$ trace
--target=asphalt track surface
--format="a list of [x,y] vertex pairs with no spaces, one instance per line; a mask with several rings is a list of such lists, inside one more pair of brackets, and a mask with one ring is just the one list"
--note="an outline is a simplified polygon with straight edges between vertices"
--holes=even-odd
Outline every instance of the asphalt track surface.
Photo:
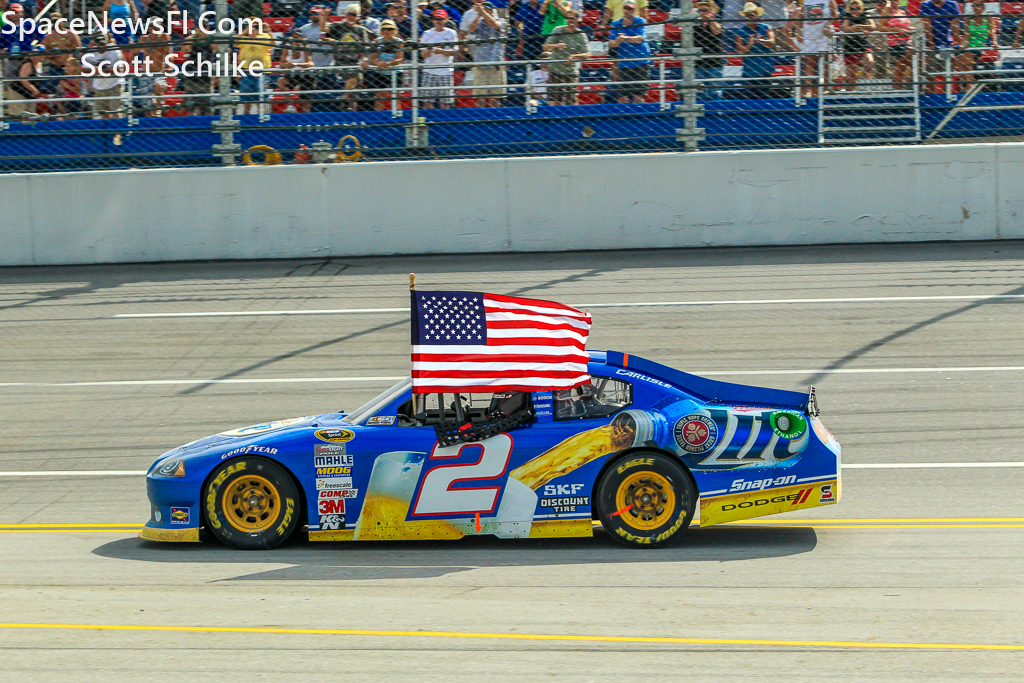
[[[561,680],[1020,681],[1024,667],[1024,468],[1004,465],[1024,461],[1024,242],[180,264],[0,269],[0,681],[119,681],[358,680],[433,681]],[[602,534],[586,540],[505,541],[483,538],[444,543],[312,544],[301,540],[271,552],[245,554],[213,545],[152,545],[134,537],[148,513],[142,476],[74,472],[137,472],[169,447],[218,431],[272,419],[355,407],[389,384],[385,379],[408,372],[408,326],[404,309],[409,271],[418,272],[421,289],[464,288],[590,304],[759,300],[754,304],[595,307],[590,347],[631,352],[694,372],[718,372],[731,380],[797,390],[816,384],[824,421],[843,443],[845,464],[881,466],[845,469],[843,501],[837,506],[692,532],[683,542],[659,551],[627,551]],[[188,317],[117,317],[130,314],[338,310],[370,312]]]

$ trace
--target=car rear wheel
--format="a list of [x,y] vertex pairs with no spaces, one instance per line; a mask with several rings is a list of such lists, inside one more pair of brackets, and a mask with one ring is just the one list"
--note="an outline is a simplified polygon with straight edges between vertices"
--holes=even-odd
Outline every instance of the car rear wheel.
[[272,548],[286,541],[298,526],[300,515],[300,498],[298,489],[288,472],[280,465],[264,458],[243,456],[223,463],[212,473],[203,491],[203,505],[208,529],[218,540],[231,547],[250,550]]
[[695,510],[697,496],[695,487],[684,468],[675,458],[653,451],[633,452],[617,460],[606,470],[596,489],[596,503],[600,521],[607,532],[618,542],[629,547],[656,547],[665,545],[687,530]]

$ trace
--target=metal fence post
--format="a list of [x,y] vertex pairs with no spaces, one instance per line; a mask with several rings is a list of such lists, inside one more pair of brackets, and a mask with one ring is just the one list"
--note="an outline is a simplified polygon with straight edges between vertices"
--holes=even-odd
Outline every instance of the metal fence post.
[[697,17],[693,12],[693,0],[679,0],[680,16],[676,19],[680,26],[680,47],[673,52],[681,58],[682,70],[681,79],[677,87],[681,102],[675,106],[676,117],[682,121],[682,128],[676,128],[676,140],[683,143],[685,151],[697,151],[700,142],[705,136],[704,128],[697,128],[697,120],[704,108],[703,104],[698,104],[695,71],[695,62],[701,50],[694,47],[693,36],[694,21]]
[[217,107],[220,118],[212,122],[211,127],[214,133],[220,133],[220,143],[213,145],[212,151],[214,156],[220,156],[222,166],[233,166],[241,152],[240,145],[234,141],[233,134],[241,129],[239,123],[234,117],[235,98],[232,94],[230,61],[231,51],[231,34],[221,32],[221,22],[228,18],[227,0],[216,0],[215,4],[217,24],[213,42],[217,47],[217,95],[212,98],[212,104]]

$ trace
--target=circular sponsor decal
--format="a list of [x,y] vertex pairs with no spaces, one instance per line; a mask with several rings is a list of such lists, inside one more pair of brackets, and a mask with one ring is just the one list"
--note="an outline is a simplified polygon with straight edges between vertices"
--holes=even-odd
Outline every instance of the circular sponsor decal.
[[795,439],[800,437],[805,431],[807,427],[806,418],[798,412],[785,410],[776,410],[771,413],[770,418],[770,423],[775,434],[782,439]]
[[229,437],[248,437],[276,430],[311,419],[311,417],[308,416],[304,417],[298,417],[264,423],[219,433],[218,436]]
[[713,449],[718,442],[718,428],[715,422],[708,416],[697,414],[681,417],[676,423],[674,429],[674,436],[679,447],[690,453],[703,454]]
[[322,429],[314,432],[315,437],[325,442],[336,443],[344,443],[351,440],[356,436],[353,431],[346,429]]

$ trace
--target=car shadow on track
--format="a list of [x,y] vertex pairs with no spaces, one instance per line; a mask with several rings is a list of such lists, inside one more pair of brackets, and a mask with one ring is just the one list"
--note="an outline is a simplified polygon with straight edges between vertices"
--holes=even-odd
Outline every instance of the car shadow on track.
[[285,564],[292,566],[237,576],[226,580],[330,580],[334,581],[415,578],[432,578],[479,568],[525,566],[638,563],[721,562],[780,557],[810,552],[818,542],[814,529],[807,527],[768,528],[764,527],[723,526],[704,529],[695,529],[667,548],[638,550],[622,547],[600,530],[591,538],[507,540],[489,536],[467,537],[458,541],[415,541],[336,543],[309,542],[304,537],[268,551],[252,552],[232,550],[209,540],[196,544],[163,544],[132,538],[106,543],[93,551],[97,556],[132,561],[182,563],[214,563],[244,567],[250,565]]

